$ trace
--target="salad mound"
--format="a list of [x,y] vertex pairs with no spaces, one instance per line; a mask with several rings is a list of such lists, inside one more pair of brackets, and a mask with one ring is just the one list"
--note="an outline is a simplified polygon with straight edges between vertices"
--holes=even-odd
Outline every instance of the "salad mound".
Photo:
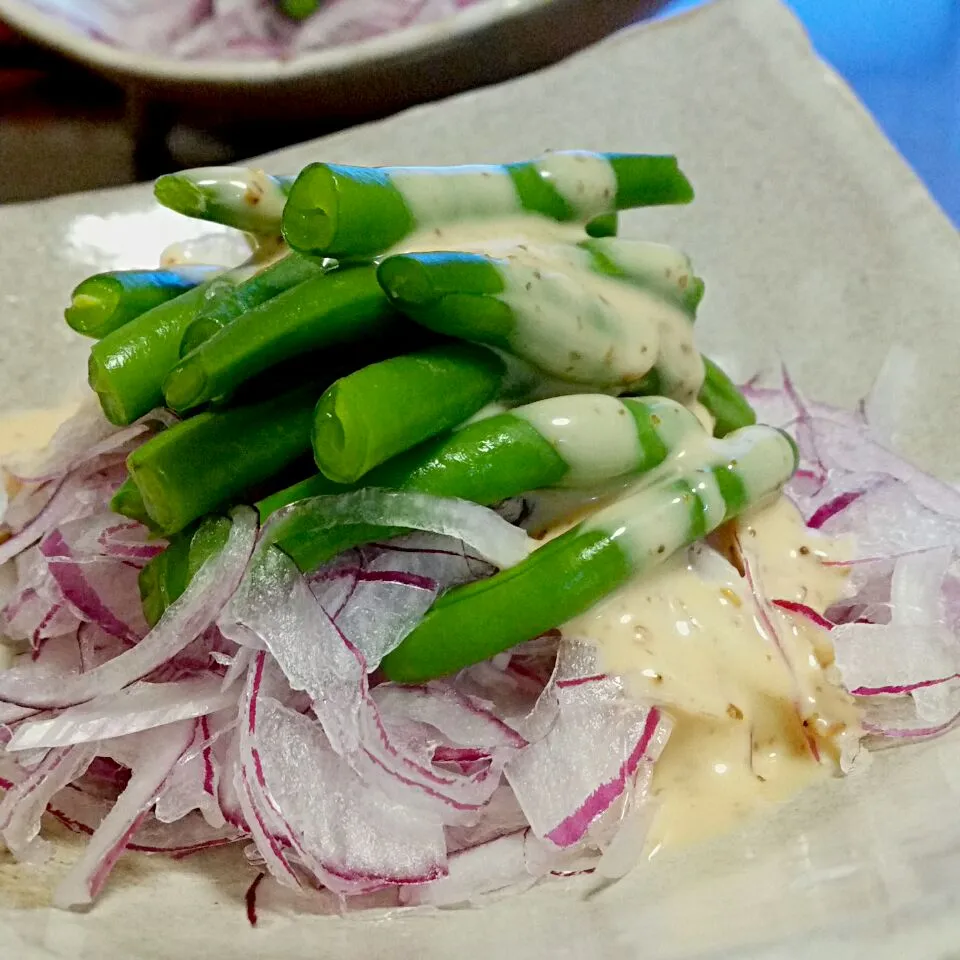
[[[693,317],[705,290],[685,256],[665,246],[615,237],[618,208],[689,201],[693,193],[672,158],[572,153],[498,167],[372,169],[313,164],[294,180],[250,171],[199,171],[181,175],[198,190],[159,190],[165,201],[256,235],[246,264],[103,274],[77,287],[67,322],[94,338],[90,372],[97,397],[63,425],[39,461],[8,463],[0,563],[11,576],[0,629],[16,646],[0,681],[0,834],[17,859],[36,861],[50,849],[40,835],[44,813],[91,839],[53,895],[62,908],[94,901],[124,850],[179,856],[239,843],[253,865],[294,889],[325,889],[355,905],[457,905],[573,873],[623,877],[661,831],[655,818],[689,788],[695,736],[724,727],[740,750],[750,794],[779,801],[792,791],[776,780],[787,761],[803,773],[796,786],[861,765],[869,747],[940,735],[960,721],[960,492],[911,466],[884,446],[896,387],[887,371],[858,413],[806,401],[788,375],[739,387],[693,347]],[[707,591],[764,666],[730,656],[724,672],[663,655],[650,636],[652,611],[618,649],[611,639],[649,601],[666,632],[710,629],[685,607],[693,587]],[[790,552],[756,534],[786,497]],[[834,596],[779,575],[804,563],[842,585]],[[751,708],[732,689],[775,704],[766,748]]]

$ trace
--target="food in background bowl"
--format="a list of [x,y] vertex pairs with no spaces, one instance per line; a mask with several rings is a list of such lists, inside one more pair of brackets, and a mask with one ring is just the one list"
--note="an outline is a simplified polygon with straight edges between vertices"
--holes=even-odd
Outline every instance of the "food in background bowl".
[[125,48],[175,58],[232,59],[287,58],[309,51],[357,42],[400,29],[442,21],[479,0],[238,0],[215,0],[211,3],[194,0],[140,0],[120,5],[108,0],[29,0],[38,10],[61,17],[85,35]]

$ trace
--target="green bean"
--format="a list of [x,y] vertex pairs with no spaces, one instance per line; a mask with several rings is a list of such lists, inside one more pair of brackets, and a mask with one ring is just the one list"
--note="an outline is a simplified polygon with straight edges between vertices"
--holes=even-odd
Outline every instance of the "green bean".
[[83,280],[72,292],[70,305],[65,310],[66,323],[76,332],[99,339],[119,328],[144,313],[190,290],[219,272],[219,268],[208,266],[187,266],[167,269],[114,271],[95,275]]
[[170,538],[167,548],[151,560],[143,567],[138,576],[138,585],[144,617],[150,627],[154,626],[160,619],[165,610],[183,593],[189,582],[187,566],[191,535],[185,531]]
[[317,403],[313,433],[313,451],[318,466],[327,477],[341,483],[353,483],[374,467],[401,452],[464,421],[497,395],[505,374],[504,364],[492,351],[467,344],[447,344],[392,358],[363,368],[335,382]]
[[[697,398],[714,419],[714,436],[723,437],[736,430],[756,423],[756,415],[749,403],[722,369],[704,355],[702,359],[704,364],[705,377]],[[640,395],[658,395],[661,389],[661,382],[658,369],[654,367],[641,382],[635,385],[634,392]]]
[[154,193],[157,200],[166,207],[190,217],[219,223],[255,234],[279,234],[282,210],[294,178],[271,176],[260,170],[241,167],[209,167],[188,170],[162,176],[155,182]]
[[690,202],[694,193],[672,156],[557,152],[532,161],[501,165],[449,167],[367,168],[314,162],[301,172],[290,191],[283,217],[283,233],[291,247],[305,253],[341,258],[374,256],[396,245],[415,230],[468,220],[531,213],[562,221],[592,223],[594,236],[609,233],[613,225],[609,215],[622,208]]
[[155,436],[131,453],[127,460],[128,471],[139,491],[147,513],[157,528],[165,535],[176,533],[198,518],[229,503],[257,484],[276,474],[309,449],[313,409],[323,387],[308,384],[264,402],[217,412],[205,412],[176,425]]
[[694,275],[691,262],[685,254],[665,244],[645,241],[627,240],[611,237],[583,241],[577,245],[590,255],[590,267],[594,272],[602,273],[655,292],[682,306],[693,316],[705,290],[703,280]]
[[[376,468],[364,478],[363,486],[404,490],[491,504],[537,489],[549,487],[592,486],[624,475],[647,473],[704,432],[692,412],[666,398],[616,399],[601,395],[552,398],[472,422],[448,434],[432,439]],[[275,520],[270,538],[290,556],[304,572],[310,572],[343,550],[368,542],[385,540],[409,531],[401,528],[363,523],[336,526],[318,525],[311,504]],[[351,492],[362,484],[338,484],[319,473],[262,499],[256,504],[262,524],[280,509],[298,501]]]
[[756,414],[752,407],[730,378],[716,363],[704,356],[705,372],[705,379],[698,397],[700,403],[708,410],[715,420],[714,432],[716,436],[723,437],[736,430],[756,423]]
[[228,517],[220,516],[208,516],[200,524],[172,536],[166,549],[148,562],[140,572],[138,583],[142,606],[148,625],[154,626],[167,608],[181,596],[206,559],[219,552],[226,543],[232,524]]
[[702,457],[665,464],[627,497],[607,507],[534,552],[527,560],[490,578],[448,592],[435,603],[425,618],[381,664],[386,677],[397,682],[418,683],[451,673],[500,653],[577,617],[630,578],[648,572],[684,546],[706,535],[720,524],[778,492],[796,467],[796,448],[786,434],[771,427],[752,426],[723,439],[708,441]]
[[368,342],[382,337],[402,335],[410,329],[390,306],[378,285],[373,267],[366,265],[338,269],[311,278],[238,317],[174,366],[162,386],[168,406],[178,412],[184,412],[216,398],[232,394],[239,385],[279,363],[312,351],[349,342]]
[[323,272],[323,266],[292,252],[242,283],[229,285],[223,290],[209,296],[183,334],[180,346],[180,357],[191,352],[241,315],[278,295]]
[[105,416],[114,424],[123,425],[130,423],[163,403],[162,383],[179,358],[180,339],[214,285],[238,283],[248,278],[253,268],[247,264],[229,271],[149,310],[103,338],[92,346],[89,364],[89,383],[98,395]]
[[322,0],[277,0],[277,4],[280,10],[288,17],[294,20],[305,20],[318,10],[321,4]]
[[[431,440],[376,468],[364,478],[364,486],[406,490],[491,504],[537,489],[559,487],[589,488],[619,477],[648,472],[704,433],[695,416],[683,406],[664,398],[626,399],[622,401],[602,395],[552,398],[468,424],[448,435]],[[332,558],[338,551],[367,542],[389,539],[407,530],[365,524],[344,528],[315,528],[312,510],[293,510],[275,525],[273,538],[306,573]],[[290,503],[318,496],[348,492],[357,486],[336,484],[319,474],[258,503],[262,519]]]
[[396,308],[429,329],[507,351],[559,380],[614,392],[631,392],[653,366],[660,368],[663,394],[685,402],[696,396],[704,371],[694,348],[690,310],[646,279],[638,282],[639,269],[634,265],[634,280],[629,283],[610,278],[586,283],[582,275],[598,273],[590,249],[557,246],[549,271],[536,257],[527,262],[511,255],[503,260],[476,254],[450,253],[401,254],[385,259],[378,268],[378,280]]
[[115,492],[110,502],[110,509],[114,512],[135,520],[147,526],[153,526],[153,521],[148,514],[139,490],[132,478],[128,477]]

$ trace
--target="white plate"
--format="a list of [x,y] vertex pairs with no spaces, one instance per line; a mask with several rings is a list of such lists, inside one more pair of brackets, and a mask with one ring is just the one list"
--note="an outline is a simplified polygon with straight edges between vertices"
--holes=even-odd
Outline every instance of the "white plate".
[[[540,75],[429,107],[267,158],[271,170],[290,170],[313,158],[362,163],[493,160],[531,156],[546,147],[677,151],[699,190],[693,207],[642,212],[625,218],[625,232],[680,243],[690,251],[708,284],[701,329],[702,345],[746,369],[780,351],[807,392],[835,402],[852,403],[868,388],[890,344],[901,340],[920,353],[922,375],[915,388],[916,430],[904,440],[907,450],[948,478],[960,477],[957,305],[960,300],[960,240],[840,81],[812,56],[800,27],[776,0],[728,0],[679,21],[633,31]],[[879,754],[867,773],[810,792],[776,814],[698,849],[643,864],[622,883],[588,897],[591,885],[555,883],[486,908],[364,922],[263,909],[258,930],[248,927],[241,898],[253,875],[236,850],[176,863],[138,858],[123,860],[100,903],[86,916],[49,911],[44,905],[58,863],[36,871],[0,860],[0,956],[14,958],[268,958],[528,958],[641,957],[648,960],[685,957],[899,958],[948,960],[960,944],[960,734],[936,743]],[[82,375],[84,344],[68,333],[57,315],[72,283],[95,268],[148,261],[166,242],[172,219],[152,209],[146,187],[0,209],[2,333],[0,398],[7,408],[51,402]]]

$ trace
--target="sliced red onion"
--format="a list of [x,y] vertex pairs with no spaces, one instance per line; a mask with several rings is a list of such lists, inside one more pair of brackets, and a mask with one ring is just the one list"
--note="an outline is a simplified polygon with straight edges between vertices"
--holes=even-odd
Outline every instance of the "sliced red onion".
[[[445,874],[446,847],[440,823],[388,800],[365,784],[347,762],[333,751],[319,723],[284,706],[265,692],[265,655],[258,653],[249,694],[249,716],[243,728],[253,766],[246,771],[248,783],[254,779],[270,808],[257,816],[265,827],[277,826],[299,862],[324,885],[340,893],[364,892],[396,883],[423,883]],[[268,866],[275,870],[277,847],[275,840],[265,852]],[[289,879],[290,866],[284,862],[278,879]]]
[[286,17],[269,0],[237,0],[233,2],[201,0],[174,0],[159,5],[149,0],[120,4],[106,0],[89,0],[81,5],[69,0],[31,0],[39,9],[67,21],[72,29],[115,46],[179,59],[236,60],[290,59],[309,51],[357,43],[380,35],[447,19],[478,0],[328,0],[303,23],[295,22]]
[[911,408],[910,392],[921,379],[918,354],[902,344],[892,344],[867,396],[863,402],[865,418],[874,437],[881,443],[892,448],[896,446],[906,422],[906,412]]
[[138,735],[137,753],[140,761],[124,790],[96,830],[81,857],[58,886],[53,897],[54,905],[65,908],[90,903],[102,889],[110,872],[146,816],[178,760],[189,746],[193,733],[193,724],[187,720]]
[[52,495],[36,516],[19,531],[0,545],[0,565],[4,564],[38,541],[62,522],[80,515],[86,512],[80,495],[83,490],[85,481],[79,477],[69,477],[56,483]]
[[616,880],[625,876],[642,861],[649,829],[656,806],[644,802],[652,779],[653,766],[647,763],[638,772],[627,797],[627,801],[614,828],[612,836],[606,844],[602,854],[596,865],[596,873],[609,880]]
[[862,725],[864,732],[884,739],[892,745],[908,742],[937,738],[955,729],[960,723],[960,711],[939,723],[932,724],[920,722],[915,718],[903,718],[895,719],[885,716],[885,711],[870,711],[872,719],[865,720]]
[[11,639],[28,641],[35,652],[50,638],[77,631],[79,620],[74,611],[65,604],[58,585],[50,576],[46,561],[37,548],[31,548],[18,556],[15,561],[17,584],[13,595],[0,613],[0,630]]
[[85,529],[89,522],[85,519],[62,524],[47,534],[40,544],[40,552],[46,559],[49,572],[58,586],[65,602],[79,617],[95,624],[107,633],[131,644],[136,643],[146,632],[137,586],[138,568],[100,557],[76,558],[69,538],[77,524]]
[[559,848],[550,841],[538,838],[532,830],[527,833],[525,850],[527,869],[532,876],[539,878],[550,876],[567,877],[590,873],[594,872],[601,856],[594,834],[599,832],[605,837],[610,831],[607,821],[614,815],[619,822],[620,808],[628,794],[626,791],[601,817],[591,828],[588,838],[579,844],[565,848]]
[[48,848],[36,839],[40,829],[41,818],[52,798],[62,789],[83,774],[96,755],[96,747],[89,745],[52,750],[25,779],[8,791],[0,803],[0,833],[11,852],[20,860],[36,860],[45,858]]
[[960,640],[944,620],[941,589],[953,559],[952,550],[939,549],[905,555],[896,562],[891,582],[891,619],[889,623],[847,623],[834,628],[831,638],[836,651],[837,663],[846,686],[855,695],[866,697],[910,696],[923,729],[949,723],[960,710]]
[[501,782],[481,811],[475,823],[464,825],[450,825],[446,827],[447,849],[451,853],[488,843],[492,841],[527,829],[528,822],[511,788],[505,782]]
[[239,636],[230,625],[239,625],[254,635],[276,659],[292,688],[306,692],[313,702],[316,713],[336,751],[342,754],[355,750],[359,735],[357,715],[364,691],[366,671],[362,657],[352,648],[320,605],[292,560],[277,547],[268,547],[259,552],[220,620],[221,628],[229,635]]
[[415,532],[383,543],[363,545],[356,550],[362,560],[362,565],[376,569],[401,571],[429,578],[439,584],[442,590],[492,574],[494,567],[468,549],[462,540],[428,532]]
[[835,624],[812,608],[805,604],[796,601],[781,599],[775,599],[771,601],[772,605],[786,611],[803,617],[822,629],[830,631],[834,628]]
[[452,854],[448,858],[448,874],[443,878],[421,886],[412,886],[401,891],[400,902],[404,905],[419,905],[448,906],[477,901],[482,896],[503,891],[516,892],[532,885],[536,879],[527,871],[526,846],[526,828]]
[[[540,674],[529,669],[528,665],[521,662],[516,670],[514,661],[521,661],[522,654],[514,653],[505,669],[499,669],[489,661],[469,667],[453,679],[455,690],[468,696],[495,704],[497,714],[502,721],[529,742],[542,739],[554,723],[558,708],[556,698],[543,695],[545,686],[554,673],[552,666],[545,681]],[[554,639],[551,644],[554,651],[552,656],[555,664],[557,644]],[[519,649],[534,645],[538,641],[531,641]]]
[[368,671],[376,670],[384,656],[391,652],[421,620],[438,595],[438,584],[427,577],[402,571],[354,567],[343,567],[323,578],[311,578],[311,588],[314,595],[339,630],[362,655]]
[[435,682],[420,686],[409,686],[386,683],[378,685],[371,694],[382,715],[402,717],[408,720],[432,726],[453,743],[488,750],[516,751],[527,746],[527,740],[497,716],[493,704],[464,694],[441,682]]
[[360,714],[360,746],[358,755],[352,761],[367,781],[398,802],[421,811],[429,818],[448,825],[470,823],[476,819],[499,784],[503,759],[490,756],[477,756],[475,762],[463,765],[451,764],[437,759],[429,739],[429,728],[403,717],[382,714],[372,698],[365,698]]
[[166,547],[166,542],[152,537],[148,528],[140,523],[128,520],[121,520],[102,529],[97,535],[97,542],[101,555],[141,566],[161,553]]
[[559,708],[555,724],[545,738],[528,746],[507,764],[505,773],[536,835],[562,848],[580,843],[594,821],[622,796],[641,764],[654,762],[666,741],[671,723],[657,710],[626,697],[618,681],[598,674],[594,652],[582,644],[572,642],[561,649],[561,663],[556,678],[544,696],[556,698]]
[[175,823],[197,809],[211,827],[220,828],[226,824],[226,817],[219,803],[219,788],[226,748],[220,736],[231,729],[237,714],[236,703],[233,708],[217,712],[210,711],[195,722],[194,738],[189,749],[174,769],[157,801],[154,813],[157,820],[164,823]]
[[311,518],[318,530],[348,524],[370,524],[408,528],[436,533],[462,540],[481,558],[500,568],[510,567],[523,560],[536,545],[522,530],[509,524],[490,509],[465,501],[449,498],[439,498],[423,494],[374,488],[365,488],[355,492],[336,496],[319,497],[298,502],[278,512],[271,523],[278,523],[292,511]]
[[150,0],[131,0],[122,4],[101,0],[93,0],[80,4],[67,0],[35,0],[36,6],[49,13],[66,19],[73,27],[103,41],[137,50],[160,53],[177,37],[213,11],[211,7],[196,0],[174,0],[158,5]]
[[25,778],[26,773],[20,765],[11,757],[0,751],[0,789],[5,790],[9,790],[21,782]]
[[234,512],[234,519],[228,541],[220,554],[205,563],[182,596],[170,606],[154,629],[135,646],[111,660],[84,673],[64,677],[44,678],[20,666],[0,673],[0,700],[34,707],[65,707],[115,692],[145,676],[183,649],[209,625],[235,590],[253,550],[256,534],[256,514],[248,508],[240,508]]
[[265,782],[291,833],[291,838],[303,862],[325,886],[342,893],[367,890],[396,883],[423,883],[445,874],[446,850],[441,824],[382,797],[365,785],[353,769],[331,749],[319,725],[267,698],[258,707],[258,738]]
[[[127,849],[144,853],[166,855],[179,858],[234,842],[240,838],[238,831],[231,826],[212,828],[199,815],[189,814],[173,823],[164,823],[152,818],[146,818],[133,834]],[[47,811],[74,833],[92,835],[110,812],[117,797],[106,798],[98,797],[78,789],[76,783],[56,795]]]
[[9,751],[56,747],[115,738],[219,711],[237,703],[237,690],[222,692],[219,676],[168,683],[137,683],[117,692],[98,697],[64,711],[52,718],[21,723],[7,747]]

